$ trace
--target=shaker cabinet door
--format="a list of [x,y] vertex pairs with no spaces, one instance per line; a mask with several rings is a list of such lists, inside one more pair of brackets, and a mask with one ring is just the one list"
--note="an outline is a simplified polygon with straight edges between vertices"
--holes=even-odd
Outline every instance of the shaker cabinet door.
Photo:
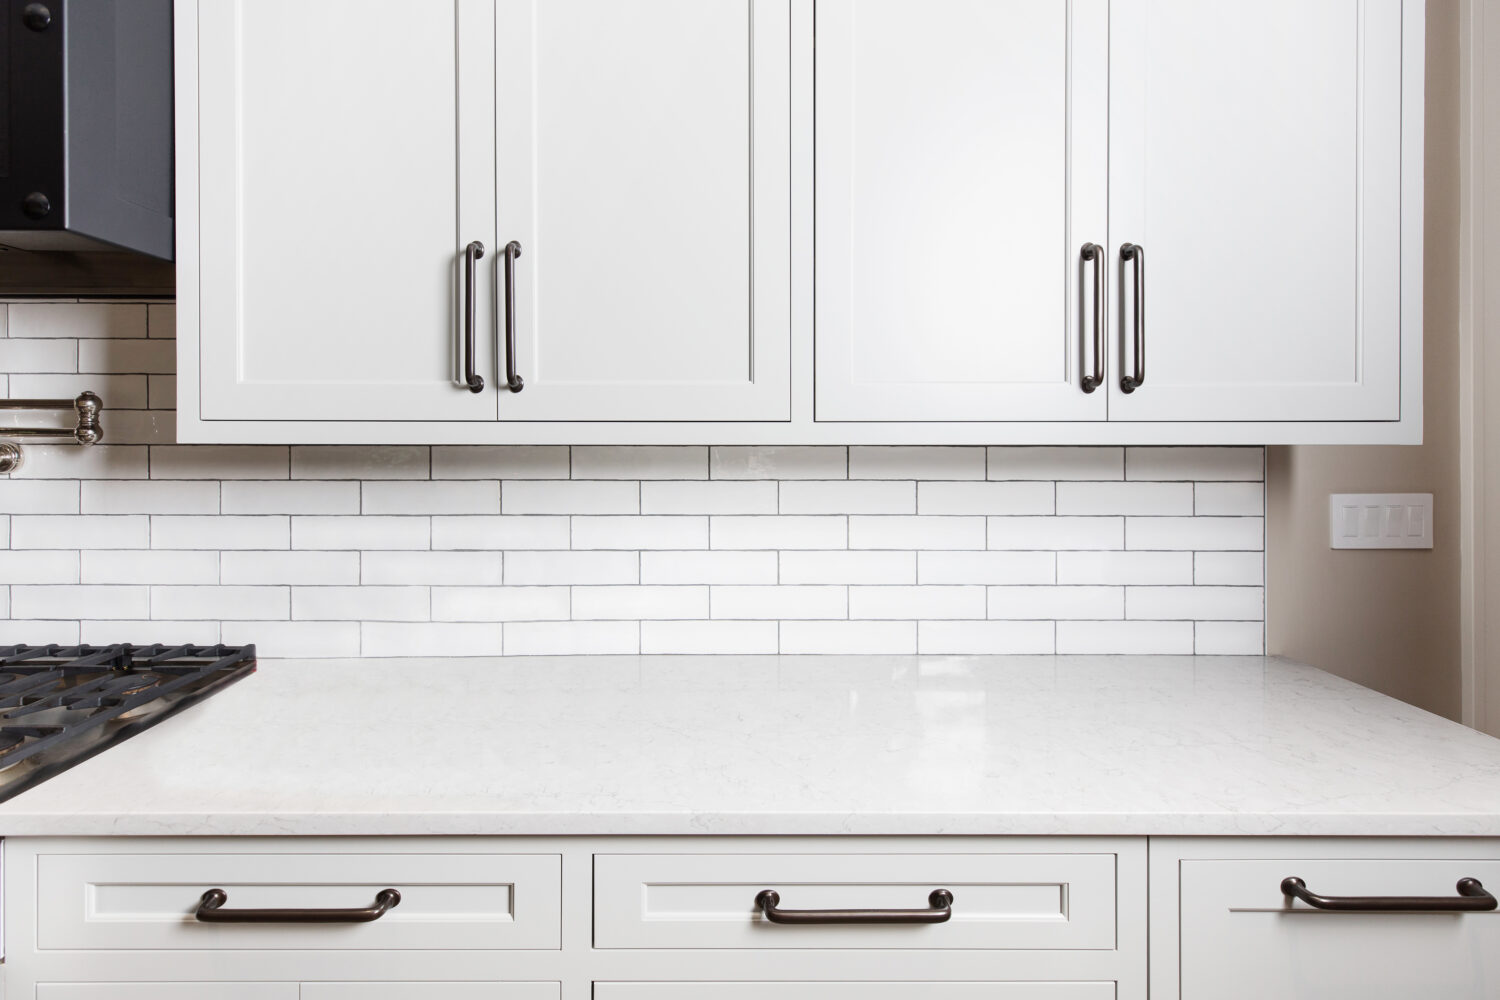
[[819,0],[816,9],[816,416],[819,421],[1084,421],[1105,419],[1108,392],[1084,390],[1083,379],[1107,367],[1093,295],[1104,259],[1083,260],[1084,244],[1105,244],[1107,215],[1108,0],[997,2],[985,0]]
[[[500,419],[546,421],[786,421],[790,415],[790,0],[768,0],[497,0],[496,113],[500,339],[512,324],[518,392],[501,392]],[[507,261],[502,249],[513,241],[521,253]],[[506,302],[506,269],[511,269],[512,310]]]
[[[463,382],[463,246],[493,227],[491,115],[493,59],[485,40],[494,18],[485,0],[412,4],[395,0],[191,0],[178,4],[178,36],[197,39],[197,45],[179,45],[178,90],[179,198],[190,199],[179,273],[180,371],[184,381],[196,380],[197,416],[207,421],[494,420],[496,393],[472,393]],[[476,370],[487,382],[492,365],[486,296],[477,288]]]
[[1262,0],[1254,4],[1204,3],[1199,0],[1113,0],[1111,7],[1111,268],[1119,286],[1116,339],[1119,375],[1145,376],[1132,392],[1111,378],[1110,419],[1130,421],[1370,421],[1399,419],[1403,293],[1403,241],[1421,237],[1403,230],[1402,140],[1403,0]]

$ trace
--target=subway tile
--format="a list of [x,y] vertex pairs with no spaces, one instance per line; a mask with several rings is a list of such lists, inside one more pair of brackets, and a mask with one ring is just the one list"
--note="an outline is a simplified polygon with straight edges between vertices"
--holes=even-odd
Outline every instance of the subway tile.
[[1057,483],[1057,514],[1062,515],[1113,515],[1188,516],[1194,513],[1193,485],[1189,483],[1125,482],[1105,483],[1078,482]]
[[1057,557],[1057,583],[1062,584],[1125,585],[1130,584],[1159,584],[1163,585],[1190,584],[1194,581],[1192,553],[1182,552],[1101,551],[1097,552],[1058,552]]
[[426,586],[362,586],[296,586],[291,589],[291,618],[299,620],[389,621],[393,622],[426,621],[431,617],[431,596]]
[[148,547],[149,521],[146,515],[15,515],[10,518],[10,547],[17,549],[136,549]]
[[78,372],[85,373],[127,374],[170,374],[175,372],[176,356],[176,343],[170,340],[132,339],[113,339],[87,339],[78,341]]
[[841,654],[851,655],[872,654],[911,655],[917,652],[916,622],[828,621],[785,621],[780,624],[780,653],[790,655]]
[[418,516],[344,516],[294,515],[291,519],[291,547],[298,549],[372,549],[395,550],[427,549],[432,535],[430,518]]
[[988,588],[988,617],[992,619],[1017,620],[1102,620],[1123,618],[1125,605],[1124,588],[1103,586],[996,586]]
[[10,480],[0,479],[0,513],[15,514],[75,514],[80,512],[80,483],[70,480]]
[[1260,622],[1210,622],[1200,621],[1195,624],[1195,642],[1194,651],[1199,655],[1262,655],[1264,651],[1264,625]]
[[87,584],[199,584],[212,585],[220,582],[219,569],[220,553],[212,551],[129,550],[89,551],[81,552],[80,580]]
[[1042,515],[1055,513],[1055,488],[1053,482],[925,482],[918,484],[918,511],[923,515]]
[[929,655],[1026,655],[1049,654],[1055,652],[1055,627],[1052,621],[922,621],[917,624],[918,653]]
[[498,552],[433,551],[367,551],[360,555],[359,582],[365,585],[452,585],[497,586],[502,583],[503,556]]
[[176,339],[176,308],[174,303],[153,303],[148,306],[147,315],[147,336],[154,338]]
[[1165,621],[1058,621],[1057,626],[1057,653],[1062,654],[1171,655],[1188,655],[1194,651],[1194,623]]
[[1128,588],[1126,594],[1126,617],[1131,619],[1253,621],[1262,620],[1264,615],[1263,590],[1258,587],[1221,587],[1203,586],[1159,587],[1140,586]]
[[286,479],[288,475],[288,448],[284,446],[242,445],[175,445],[151,447],[151,477],[155,479],[202,479],[217,480],[238,479],[255,480]]
[[[741,551],[698,550],[694,551],[649,551],[640,553],[640,583],[645,584],[774,584],[778,582],[778,553],[774,551]],[[584,582],[634,582],[630,581],[579,581]]]
[[17,585],[11,587],[11,616],[24,619],[68,618],[113,619],[144,619],[151,616],[147,587],[142,585]]
[[973,550],[985,548],[986,527],[984,518],[976,516],[870,516],[860,515],[849,518],[849,549]]
[[1123,517],[1018,517],[1002,516],[988,518],[988,548],[998,550],[1102,550],[1123,548],[1125,538]]
[[1194,574],[1191,582],[1200,585],[1260,586],[1265,581],[1265,554],[1260,551],[1240,552],[1194,552]]
[[1262,550],[1264,542],[1264,523],[1261,517],[1187,517],[1139,518],[1131,517],[1126,522],[1126,547],[1133,550]]
[[570,618],[570,595],[568,587],[558,586],[536,587],[498,586],[439,586],[432,590],[432,618],[437,621],[533,621],[566,620]]
[[425,479],[429,477],[430,451],[427,446],[292,446],[290,458],[290,474],[293,479]]
[[840,586],[750,586],[724,585],[711,588],[710,607],[713,618],[741,620],[768,619],[842,619],[846,617],[848,605],[847,588]]
[[1201,483],[1194,484],[1195,502],[1193,513],[1198,515],[1243,516],[1260,516],[1264,514],[1264,484],[1259,482],[1233,483]]
[[640,625],[641,653],[646,654],[737,655],[774,654],[778,652],[778,627],[775,621],[716,621],[643,621]]
[[983,447],[901,446],[887,447],[868,447],[856,446],[849,449],[848,464],[848,478],[862,480],[981,480],[985,478],[986,453]]
[[572,549],[699,549],[708,547],[709,535],[708,517],[699,516],[607,516],[575,517],[572,521]]
[[291,530],[287,516],[234,516],[152,515],[150,547],[154,549],[259,550],[288,548],[291,540]]
[[772,581],[787,584],[873,584],[909,585],[917,582],[917,553],[911,552],[872,550],[852,551],[836,550],[832,551],[787,551],[779,553],[780,567],[779,582],[773,572]]
[[366,657],[457,656],[497,656],[503,654],[502,627],[499,623],[436,623],[364,622],[360,625],[360,655]]
[[305,657],[310,658],[353,657],[361,655],[360,624],[352,622],[231,621],[223,621],[220,628],[221,642],[233,645],[255,644],[259,657]]
[[218,514],[220,502],[220,483],[212,481],[141,480],[137,481],[86,481],[82,483],[81,509],[85,513],[114,514]]
[[633,655],[639,652],[640,626],[635,622],[613,622],[607,621],[569,622],[533,622],[506,624],[505,655]]
[[916,483],[903,481],[788,481],[779,484],[779,511],[783,514],[915,514],[917,509]]
[[644,482],[640,484],[640,512],[645,514],[776,514],[778,510],[778,484],[770,481],[725,481],[670,481]]
[[1228,481],[1232,480],[1259,481],[1263,479],[1264,449],[1259,447],[1132,447],[1126,450],[1126,479],[1162,481]]
[[9,336],[16,338],[72,338],[88,340],[103,338],[144,338],[147,333],[147,306],[138,304],[59,302],[17,303],[9,304]]
[[[0,579],[10,584],[70,584],[80,582],[79,561],[79,552],[69,551],[35,550],[17,551],[0,549]],[[87,582],[107,582],[91,580]]]
[[1124,448],[1114,447],[998,446],[987,448],[987,478],[991,480],[1120,480],[1124,478]]
[[360,510],[360,483],[347,481],[283,480],[248,481],[226,481],[222,483],[222,512],[228,514],[358,514]]
[[715,516],[710,519],[711,547],[715,549],[751,550],[756,549],[842,549],[846,547],[848,534],[847,519],[842,516],[813,516],[781,515],[777,516]]
[[[443,515],[432,517],[432,548],[436,550],[523,550],[565,549],[569,546],[570,531],[569,518],[565,516],[523,515]],[[378,545],[370,548],[392,548],[396,546]]]
[[9,395],[14,398],[73,398],[85,390],[93,391],[102,398],[104,406],[101,421],[107,441],[113,415],[120,410],[146,409],[148,402],[148,377],[144,375],[121,375],[91,374],[84,376],[66,373],[13,373],[9,377]]
[[572,466],[571,477],[575,479],[666,480],[706,479],[708,475],[708,448],[701,446],[573,446],[572,451]]
[[668,620],[705,619],[709,617],[709,588],[705,586],[626,585],[622,586],[582,586],[572,588],[572,605],[571,618],[575,620]]
[[78,620],[0,619],[0,645],[25,644],[29,645],[62,644],[78,644],[80,629]]
[[176,412],[172,410],[132,410],[123,409],[109,411],[104,428],[107,439],[113,444],[134,445],[174,445],[176,441]]
[[155,374],[147,376],[147,405],[150,410],[172,411],[174,420],[177,400],[177,380],[175,375]]
[[20,469],[11,475],[12,480],[27,479],[106,479],[110,480],[145,479],[148,475],[148,447],[132,445],[100,445],[84,448],[73,445],[28,445],[25,449],[25,459]]
[[568,479],[570,474],[569,448],[565,446],[434,446],[431,457],[431,472],[433,480],[468,480]]
[[[508,585],[630,584],[640,582],[641,554],[629,551],[506,551],[504,557],[504,582]],[[685,553],[668,553],[678,557]]]
[[500,484],[496,481],[366,481],[361,484],[361,509],[364,514],[499,514],[501,510]]
[[935,552],[925,551],[917,553],[918,582],[924,585],[959,584],[1050,584],[1056,581],[1056,556],[1053,552],[1027,551]]
[[507,481],[500,489],[501,510],[507,514],[636,514],[640,512],[640,484],[632,482],[575,480],[571,481]]
[[134,620],[85,620],[80,623],[80,642],[92,645],[110,645],[125,642],[141,645],[163,642],[169,645],[187,644],[210,645],[220,642],[221,623],[216,620],[183,621],[138,619]]
[[850,619],[934,620],[953,619],[982,619],[986,617],[986,601],[985,588],[981,586],[850,586],[848,595]]
[[[26,339],[7,338],[0,340],[0,370],[9,373],[43,373],[48,374],[77,372],[77,342],[72,340]],[[78,390],[74,389],[69,395],[76,395]],[[76,375],[72,381],[77,382]]]
[[[220,582],[227,584],[335,585],[352,585],[360,582],[362,553],[350,551],[226,551],[221,554]],[[365,560],[378,553],[364,553]]]
[[718,446],[710,449],[710,477],[714,479],[767,479],[786,480],[809,479],[821,480],[847,478],[848,468],[847,449],[843,447],[801,446]]
[[150,587],[151,616],[188,620],[201,619],[253,619],[264,620],[287,619],[290,614],[290,588],[283,586],[181,586],[158,585]]

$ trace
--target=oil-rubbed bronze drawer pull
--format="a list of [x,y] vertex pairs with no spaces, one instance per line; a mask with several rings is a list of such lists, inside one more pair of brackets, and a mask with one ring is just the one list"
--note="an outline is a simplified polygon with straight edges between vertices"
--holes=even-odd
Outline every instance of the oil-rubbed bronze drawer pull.
[[194,915],[199,922],[245,923],[362,923],[377,920],[401,901],[401,894],[394,888],[387,888],[377,892],[374,905],[368,908],[311,908],[221,909],[229,899],[224,889],[214,888],[205,892]]
[[1280,888],[1284,896],[1297,898],[1315,908],[1322,910],[1376,912],[1449,911],[1491,911],[1497,908],[1497,898],[1486,890],[1478,879],[1465,877],[1459,880],[1456,886],[1457,896],[1432,897],[1380,896],[1323,896],[1311,892],[1300,877],[1287,877],[1281,883]]
[[920,910],[876,909],[779,910],[780,897],[778,891],[766,889],[757,894],[754,902],[768,921],[780,924],[934,924],[948,921],[952,917],[953,894],[945,889],[934,890],[929,897],[929,908]]

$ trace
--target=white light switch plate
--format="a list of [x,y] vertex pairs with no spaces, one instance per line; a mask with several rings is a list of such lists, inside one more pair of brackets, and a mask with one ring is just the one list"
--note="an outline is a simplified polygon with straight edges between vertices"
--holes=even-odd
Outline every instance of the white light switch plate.
[[1431,549],[1433,545],[1433,494],[1406,494],[1335,494],[1330,496],[1330,544],[1332,549]]

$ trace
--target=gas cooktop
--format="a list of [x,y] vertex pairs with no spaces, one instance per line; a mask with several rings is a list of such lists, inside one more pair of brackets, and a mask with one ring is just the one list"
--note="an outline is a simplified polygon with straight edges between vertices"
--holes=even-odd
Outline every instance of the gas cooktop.
[[0,802],[156,724],[255,671],[255,646],[135,645],[121,644],[108,646],[0,646]]

